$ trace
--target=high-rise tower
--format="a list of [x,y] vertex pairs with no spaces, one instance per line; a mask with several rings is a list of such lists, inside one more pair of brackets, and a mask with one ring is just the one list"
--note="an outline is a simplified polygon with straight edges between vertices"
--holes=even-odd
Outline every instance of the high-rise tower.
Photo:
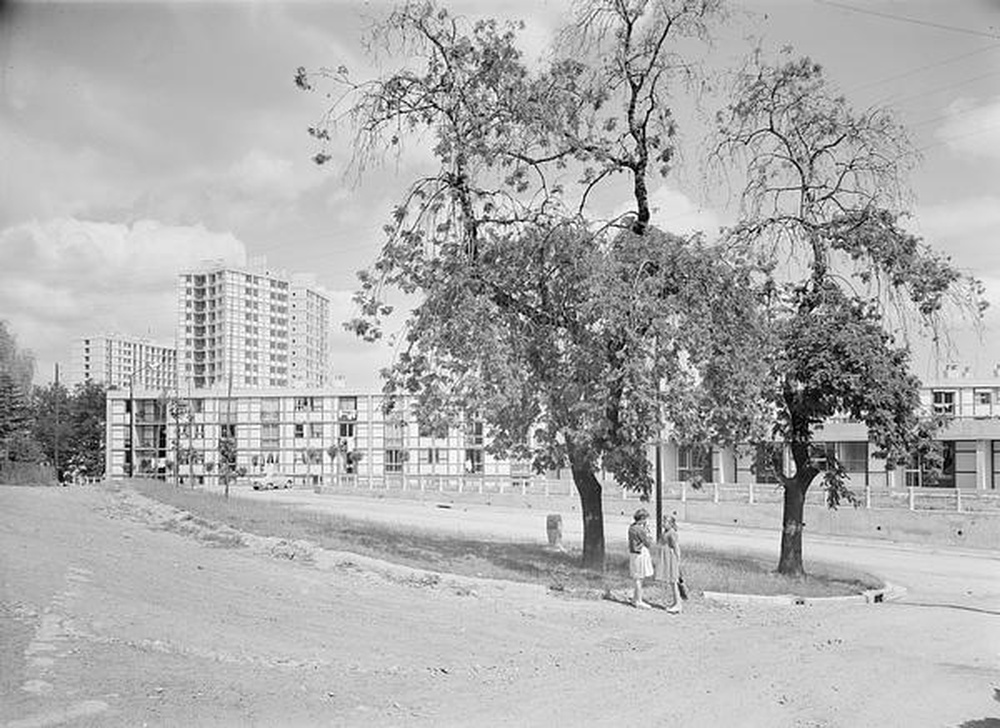
[[260,260],[242,268],[216,261],[179,274],[177,340],[179,377],[183,383],[198,388],[236,387],[241,389],[259,387],[322,387],[328,383],[329,359],[328,347],[329,299],[308,279],[269,269]]

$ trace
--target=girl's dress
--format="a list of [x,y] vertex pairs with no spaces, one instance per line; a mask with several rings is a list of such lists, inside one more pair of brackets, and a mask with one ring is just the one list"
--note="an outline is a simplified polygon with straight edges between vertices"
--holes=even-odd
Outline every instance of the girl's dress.
[[669,583],[677,583],[679,579],[680,564],[678,554],[679,550],[676,530],[670,529],[663,534],[663,541],[658,544],[654,565],[655,579]]

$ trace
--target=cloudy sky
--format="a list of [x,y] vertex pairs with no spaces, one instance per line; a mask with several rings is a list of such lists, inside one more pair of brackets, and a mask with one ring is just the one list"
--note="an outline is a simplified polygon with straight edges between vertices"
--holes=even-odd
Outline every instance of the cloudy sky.
[[[321,98],[296,90],[292,81],[296,66],[366,68],[361,41],[366,16],[382,11],[380,2],[3,3],[0,16],[0,318],[7,319],[22,345],[36,351],[39,382],[50,380],[54,362],[68,363],[72,337],[112,330],[172,342],[175,316],[174,281],[177,270],[214,257],[237,262],[263,255],[276,267],[313,273],[332,296],[337,320],[350,316],[355,272],[374,259],[380,244],[379,233],[402,183],[426,160],[420,153],[375,171],[361,182],[343,175],[349,144],[335,145],[333,162],[320,168],[309,161],[316,149],[305,130],[322,112]],[[744,0],[718,50],[740,52],[739,38],[753,32],[772,48],[790,44],[824,64],[829,76],[857,106],[891,104],[908,128],[924,160],[913,177],[913,230],[984,281],[996,308],[988,315],[983,343],[956,327],[957,357],[986,376],[1000,357],[1000,204],[1000,0]],[[682,169],[656,189],[657,220],[673,229],[712,228],[727,214],[703,202],[695,173]],[[569,0],[522,0],[497,4],[467,1],[450,5],[468,14],[502,12],[527,22],[524,44],[529,55],[543,48],[568,8]],[[333,334],[335,367],[353,389],[377,386],[376,370],[390,361],[391,350],[357,342],[338,326]],[[932,376],[933,364],[923,363],[918,374]]]

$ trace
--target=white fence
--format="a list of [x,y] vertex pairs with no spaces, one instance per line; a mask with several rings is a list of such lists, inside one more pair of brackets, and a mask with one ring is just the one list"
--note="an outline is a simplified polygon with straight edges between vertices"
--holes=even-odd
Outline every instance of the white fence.
[[[327,478],[322,486],[343,490],[455,494],[506,495],[557,497],[576,497],[577,493],[572,481],[565,479],[556,480],[537,477],[518,477],[483,475],[400,475],[375,476],[340,475]],[[971,491],[952,488],[908,488],[895,491],[874,491],[867,487],[854,490],[861,508],[904,508],[913,511],[1000,512],[1000,491]],[[687,482],[669,482],[662,485],[663,499],[686,502],[738,503],[747,504],[782,503],[783,491],[779,485],[750,483],[706,483],[696,487]],[[641,494],[614,487],[605,487],[603,494],[605,500],[641,501]],[[825,505],[825,491],[819,487],[812,487],[806,495],[807,505]]]

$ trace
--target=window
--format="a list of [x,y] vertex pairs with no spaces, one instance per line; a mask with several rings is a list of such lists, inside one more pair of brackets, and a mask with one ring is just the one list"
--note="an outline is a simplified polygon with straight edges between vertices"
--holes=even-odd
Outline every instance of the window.
[[299,440],[305,436],[305,425],[301,423],[296,423],[294,426],[294,437]]
[[421,458],[420,459],[423,464],[437,465],[446,462],[445,451],[439,448],[426,448],[420,451]]
[[406,429],[406,422],[399,420],[390,420],[385,423],[385,439],[387,443],[402,445]]
[[973,394],[974,410],[974,414],[981,417],[992,415],[993,390],[989,389],[976,389]]
[[477,474],[484,472],[483,457],[483,450],[476,448],[470,448],[465,450],[465,461],[464,465],[466,473]]
[[309,436],[312,438],[322,438],[323,434],[323,428],[322,424],[318,423],[310,423],[309,428]]
[[848,473],[866,473],[868,470],[868,442],[843,442],[841,445],[841,461],[844,468]]
[[933,410],[935,414],[951,415],[955,414],[955,390],[934,390],[932,394]]
[[677,479],[682,481],[713,482],[712,453],[711,448],[692,446],[681,446],[678,450],[678,460]]
[[466,429],[466,445],[481,446],[483,443],[483,423],[480,421],[472,421],[467,424]]
[[275,423],[264,423],[261,428],[261,446],[262,450],[278,450],[280,438],[279,425]]
[[406,460],[406,451],[397,449],[387,449],[385,452],[385,473],[403,473],[403,465]]
[[341,422],[339,425],[339,437],[343,438],[354,437],[355,435],[355,422]]
[[836,459],[837,453],[836,442],[813,442],[811,446],[811,457],[815,466],[821,469],[825,469],[829,466],[830,462]]
[[[296,397],[294,405],[295,411],[299,412],[312,411],[318,411],[319,409],[317,400],[312,397]],[[277,371],[280,373],[284,373],[284,368],[280,367],[271,367],[272,371]]]

